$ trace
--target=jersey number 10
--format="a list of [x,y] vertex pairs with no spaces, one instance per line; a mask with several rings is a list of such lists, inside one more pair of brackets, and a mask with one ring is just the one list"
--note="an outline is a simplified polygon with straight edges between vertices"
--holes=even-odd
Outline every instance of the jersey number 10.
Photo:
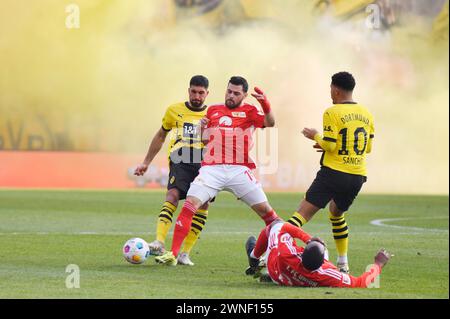
[[[356,155],[360,155],[364,154],[367,144],[368,139],[367,138],[367,134],[366,130],[362,127],[359,127],[355,129],[354,134],[354,138],[353,149],[356,154]],[[344,128],[339,131],[339,134],[342,135],[342,147],[338,152],[339,155],[349,155],[349,152],[347,148],[347,144],[348,128]],[[358,147],[359,136],[362,132],[364,139],[364,144],[362,149],[360,150]]]

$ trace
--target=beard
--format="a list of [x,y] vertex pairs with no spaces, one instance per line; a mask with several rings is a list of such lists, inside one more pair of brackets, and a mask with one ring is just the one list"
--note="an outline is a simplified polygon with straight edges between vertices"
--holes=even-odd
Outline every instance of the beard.
[[203,101],[199,100],[190,100],[190,103],[192,107],[199,108],[203,106]]
[[229,99],[225,101],[226,106],[230,109],[232,109],[236,108],[241,104],[242,100],[241,101],[233,102],[233,100]]

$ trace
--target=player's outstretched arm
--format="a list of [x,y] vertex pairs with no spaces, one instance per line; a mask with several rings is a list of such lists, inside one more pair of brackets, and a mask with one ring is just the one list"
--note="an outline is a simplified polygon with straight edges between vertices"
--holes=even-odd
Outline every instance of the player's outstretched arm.
[[262,108],[265,115],[264,122],[264,126],[267,127],[274,127],[275,125],[275,119],[272,111],[271,110],[271,105],[267,97],[261,89],[257,87],[254,88],[254,89],[256,93],[252,93],[251,95],[259,102]]
[[333,138],[323,137],[320,134],[316,129],[312,128],[304,128],[302,132],[303,135],[307,138],[316,141],[316,143],[313,147],[317,149],[319,149],[319,151],[332,151],[335,149],[336,145],[336,139]]
[[289,223],[284,223],[280,231],[280,235],[286,233],[290,234],[293,238],[297,238],[306,243],[313,238],[312,236],[307,233],[301,228],[295,226]]
[[319,151],[333,151],[336,147],[337,143],[337,129],[334,123],[332,118],[328,112],[325,112],[323,116],[323,137],[316,129],[312,128],[304,128],[302,132],[305,137],[309,139],[314,140],[317,144],[312,147],[319,149]]
[[266,114],[265,113],[264,126],[267,127],[274,127],[275,125],[275,119],[273,113],[274,112],[270,112]]
[[148,151],[144,160],[143,163],[139,164],[135,170],[134,175],[141,176],[145,173],[148,168],[149,165],[160,150],[162,147],[165,141],[168,131],[166,131],[162,128],[160,128],[155,135],[152,140],[149,147]]
[[381,270],[387,263],[391,259],[391,254],[384,249],[380,249],[374,258],[374,264],[364,273],[359,277],[354,277],[350,276],[351,282],[351,287],[355,287],[366,288],[372,283],[381,272]]

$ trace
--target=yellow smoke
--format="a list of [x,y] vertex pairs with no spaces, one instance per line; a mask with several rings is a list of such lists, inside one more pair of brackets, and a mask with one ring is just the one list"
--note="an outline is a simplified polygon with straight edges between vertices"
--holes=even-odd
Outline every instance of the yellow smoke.
[[[348,24],[312,14],[313,1],[226,0],[214,11],[198,17],[194,13],[184,18],[170,0],[79,0],[72,2],[80,8],[80,29],[66,28],[68,2],[56,0],[0,0],[0,58],[2,71],[0,77],[0,147],[11,149],[32,147],[106,151],[144,153],[151,137],[160,126],[160,120],[168,104],[185,100],[190,77],[195,74],[205,74],[211,82],[209,103],[221,102],[229,76],[244,75],[252,86],[258,85],[266,91],[272,102],[279,132],[279,160],[287,182],[287,186],[305,191],[317,171],[319,156],[299,133],[304,126],[320,128],[322,111],[330,105],[329,90],[330,76],[337,71],[348,70],[356,76],[355,99],[373,111],[376,123],[376,136],[373,153],[369,155],[369,181],[365,187],[367,191],[389,193],[448,193],[448,45],[437,45],[428,39],[432,29],[424,21],[411,18],[390,33],[374,32],[363,25],[364,21]],[[233,26],[223,27],[223,21],[231,21]]]

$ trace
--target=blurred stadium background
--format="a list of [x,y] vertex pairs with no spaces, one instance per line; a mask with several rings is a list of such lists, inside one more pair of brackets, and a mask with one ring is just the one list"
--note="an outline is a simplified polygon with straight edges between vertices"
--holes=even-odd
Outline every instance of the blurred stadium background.
[[[271,99],[276,116],[279,139],[277,173],[260,177],[266,190],[304,192],[314,177],[319,165],[319,156],[299,133],[304,126],[320,128],[322,111],[330,105],[329,90],[330,74],[343,70],[351,71],[357,79],[356,100],[366,105],[374,113],[377,131],[373,154],[369,156],[369,181],[364,188],[364,193],[448,194],[448,84],[448,35],[449,29],[448,0],[386,0],[382,1],[350,0],[190,0],[75,0],[71,2],[55,0],[0,0],[0,181],[0,187],[77,188],[106,188],[165,187],[167,168],[165,152],[161,152],[143,181],[132,177],[132,168],[143,159],[151,138],[160,126],[164,110],[169,104],[186,99],[188,81],[193,74],[205,74],[211,82],[208,104],[222,101],[227,81],[231,75],[243,75],[254,85],[263,87]],[[79,27],[70,21],[79,8]],[[374,6],[380,10],[380,25],[374,18]]]

